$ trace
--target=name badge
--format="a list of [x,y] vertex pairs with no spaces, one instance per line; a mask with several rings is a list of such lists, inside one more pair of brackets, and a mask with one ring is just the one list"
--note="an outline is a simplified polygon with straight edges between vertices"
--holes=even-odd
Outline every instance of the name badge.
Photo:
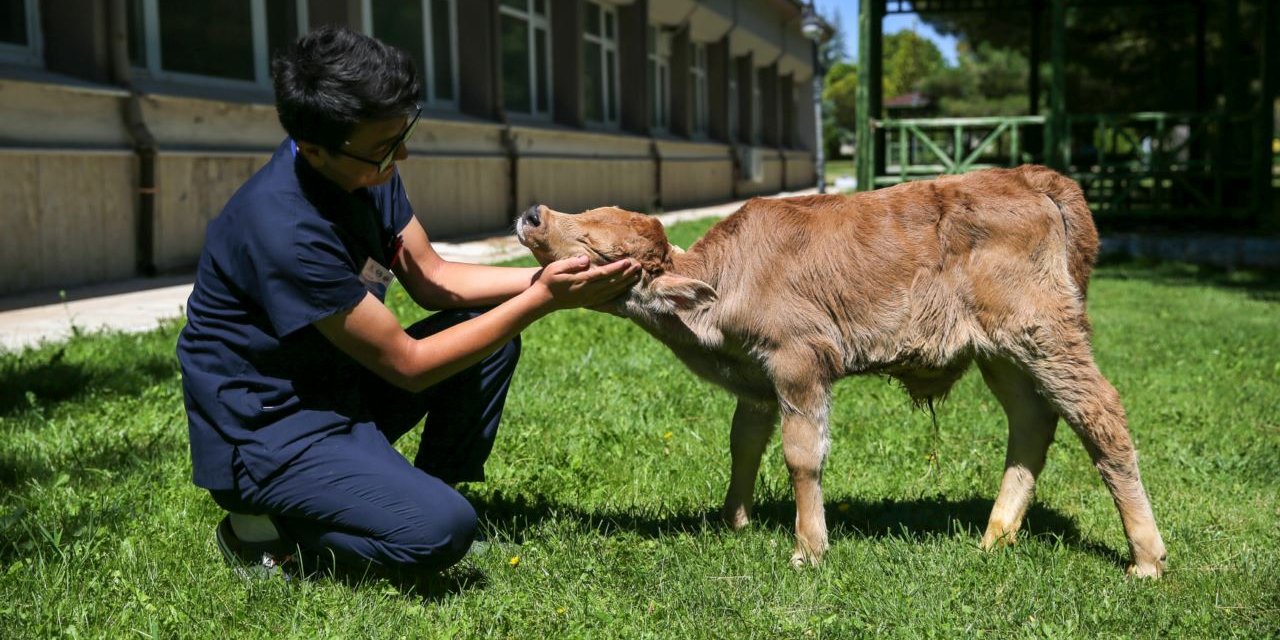
[[376,285],[388,286],[394,280],[394,274],[371,258],[367,258],[363,268],[359,276],[360,280],[368,287]]

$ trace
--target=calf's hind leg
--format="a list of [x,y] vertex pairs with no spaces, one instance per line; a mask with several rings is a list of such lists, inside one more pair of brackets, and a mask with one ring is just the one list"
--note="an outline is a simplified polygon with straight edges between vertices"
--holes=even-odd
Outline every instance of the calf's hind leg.
[[724,518],[733,529],[740,529],[748,524],[753,503],[753,493],[763,453],[771,436],[778,419],[777,402],[757,402],[740,398],[733,419],[730,445],[732,460],[732,472],[722,514]]
[[1006,414],[1009,431],[1004,476],[981,543],[983,548],[989,550],[999,545],[1013,543],[1034,493],[1037,478],[1043,468],[1047,451],[1054,437],[1058,416],[1053,407],[1036,390],[1034,378],[1009,360],[1002,359],[979,360],[979,366],[985,382],[1001,404]]
[[1141,480],[1135,450],[1118,393],[1097,368],[1083,330],[1071,328],[1044,342],[1025,363],[1044,395],[1080,438],[1112,496],[1121,518],[1134,563],[1127,569],[1129,574],[1142,577],[1159,577],[1166,567],[1166,549],[1156,525],[1152,509]]

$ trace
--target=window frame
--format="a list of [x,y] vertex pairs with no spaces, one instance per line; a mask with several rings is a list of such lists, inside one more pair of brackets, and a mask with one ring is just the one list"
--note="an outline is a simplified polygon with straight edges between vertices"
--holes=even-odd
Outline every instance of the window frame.
[[[446,19],[449,23],[452,78],[452,99],[444,100],[436,97],[435,56],[433,21],[432,0],[417,0],[422,13],[422,40],[424,52],[424,58],[422,62],[425,68],[420,71],[423,82],[423,96],[421,102],[425,108],[440,110],[457,110],[459,106],[460,81],[458,72],[459,68],[457,0],[445,0],[448,4],[448,15]],[[372,0],[361,0],[361,32],[372,37],[377,37],[373,24]]]
[[0,62],[37,66],[44,66],[44,44],[42,34],[40,8],[39,0],[23,0],[27,45],[4,42],[0,42]]
[[709,134],[710,124],[709,97],[709,74],[707,60],[707,49],[705,43],[690,42],[690,67],[689,71],[690,85],[690,101],[692,112],[692,119],[691,136],[700,139],[706,138]]
[[[250,4],[251,29],[255,80],[244,80],[184,72],[164,70],[161,57],[159,0],[140,0],[143,25],[142,50],[144,54],[143,66],[133,66],[135,71],[140,72],[150,79],[231,89],[270,90],[272,82],[270,75],[270,54],[268,47],[266,0],[247,0]],[[308,0],[293,0],[296,8],[297,28],[299,35],[309,32]]]
[[649,74],[648,81],[652,100],[651,109],[650,127],[653,132],[666,133],[670,131],[672,111],[671,86],[672,34],[658,25],[648,25],[648,41],[650,45],[648,49]]
[[[503,97],[503,110],[517,118],[544,121],[550,121],[554,113],[554,66],[551,33],[552,0],[544,0],[544,14],[535,13],[534,0],[523,0],[526,9],[522,10],[506,5],[502,0],[498,0],[499,41],[501,41],[501,19],[503,15],[526,21],[528,25],[527,49],[528,55],[528,66],[526,71],[531,89],[528,111],[508,111]],[[544,57],[547,63],[544,75],[544,87],[539,87],[537,83],[537,35],[539,30],[544,31]],[[537,107],[540,89],[546,93],[546,111],[539,111]],[[499,59],[503,54],[499,51]]]
[[[621,91],[619,73],[620,68],[619,41],[620,24],[616,6],[595,0],[587,0],[588,4],[596,5],[600,10],[601,32],[598,36],[590,33],[584,27],[581,34],[585,43],[597,44],[600,48],[600,69],[608,78],[602,78],[600,83],[602,112],[600,120],[588,120],[585,116],[585,108],[583,120],[588,127],[606,129],[617,129],[621,127]],[[611,40],[606,36],[606,16],[611,16],[613,23],[613,36]],[[610,102],[609,79],[612,81],[612,94],[618,105]],[[613,64],[611,69],[607,63],[612,52]],[[610,121],[609,116],[611,110],[615,118]],[[584,60],[586,55],[584,46]],[[584,92],[583,99],[587,98]]]

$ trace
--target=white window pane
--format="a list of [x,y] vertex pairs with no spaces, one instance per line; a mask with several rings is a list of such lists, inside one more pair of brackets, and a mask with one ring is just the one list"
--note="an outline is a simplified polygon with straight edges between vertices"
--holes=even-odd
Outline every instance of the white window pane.
[[607,100],[609,110],[607,120],[609,122],[615,122],[618,120],[617,89],[616,81],[617,77],[616,54],[612,49],[606,52],[606,63],[607,81],[606,88],[608,93]]
[[589,121],[598,122],[602,120],[605,109],[603,102],[604,98],[603,75],[601,65],[601,48],[598,43],[586,42],[584,46],[584,75],[583,80],[584,104],[584,118]]
[[251,81],[255,80],[255,68],[251,8],[249,0],[208,0],[201,2],[188,2],[184,0],[158,0],[160,32],[160,55],[163,68],[168,71]]
[[0,0],[0,42],[24,46],[30,44],[25,0]]
[[402,49],[411,56],[417,65],[420,77],[425,79],[427,71],[425,63],[425,43],[424,43],[422,6],[420,2],[400,0],[372,0],[372,30],[374,36],[386,43]]
[[504,106],[511,111],[529,113],[532,105],[532,89],[530,85],[529,62],[529,26],[526,20],[503,14],[501,21],[502,68],[503,78]]
[[599,36],[601,33],[600,23],[601,17],[601,8],[597,5],[590,2],[586,4],[585,27],[587,34]]
[[146,33],[142,0],[130,0],[127,5],[127,16],[129,35],[128,50],[129,60],[134,66],[145,67],[147,63],[146,56]]
[[433,72],[434,96],[438,101],[454,101],[454,82],[453,73],[454,65],[453,18],[449,0],[431,0],[431,39]]
[[268,50],[268,59],[270,59],[297,39],[299,35],[298,30],[297,0],[266,0],[265,4],[267,23],[266,27]]
[[536,105],[536,111],[540,113],[550,113],[549,97],[551,93],[548,56],[549,44],[546,29],[535,29],[535,38],[536,63],[535,68]]

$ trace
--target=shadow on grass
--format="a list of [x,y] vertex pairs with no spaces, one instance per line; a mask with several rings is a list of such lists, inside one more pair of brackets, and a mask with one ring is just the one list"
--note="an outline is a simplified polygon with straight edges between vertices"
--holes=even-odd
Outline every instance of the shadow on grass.
[[295,575],[293,579],[321,582],[330,581],[354,590],[371,589],[388,586],[406,597],[415,599],[424,605],[447,599],[466,592],[482,590],[488,586],[488,577],[483,571],[464,560],[460,563],[442,572],[390,572],[366,567],[326,568],[309,574]]
[[1099,261],[1099,268],[1094,277],[1103,280],[1139,280],[1167,286],[1190,286],[1213,287],[1244,292],[1251,299],[1275,303],[1280,301],[1280,271],[1232,270],[1211,266],[1126,258],[1112,258]]
[[113,395],[134,395],[162,380],[174,378],[178,370],[176,358],[170,353],[143,354],[135,353],[117,363],[100,357],[91,362],[69,362],[66,357],[67,348],[63,347],[30,352],[0,359],[0,417],[9,417],[37,406],[44,408],[78,399],[95,392]]
[[[931,537],[963,532],[973,536],[975,547],[986,525],[994,501],[975,497],[958,499],[936,498],[890,499],[878,501],[838,500],[826,502],[825,508],[830,540],[834,542],[843,538],[894,539],[920,542]],[[513,500],[497,494],[474,502],[486,525],[514,540],[520,541],[525,530],[546,520],[568,520],[606,536],[622,530],[651,539],[704,532],[708,528],[726,528],[716,511],[694,511],[647,514],[628,511],[606,511],[588,512],[569,505],[552,503],[540,497],[530,501],[521,496]],[[1126,558],[1116,551],[1082,536],[1072,520],[1049,507],[1037,504],[1030,507],[1020,536],[1048,536],[1061,540],[1064,545],[1101,557],[1121,568],[1125,568]],[[751,526],[793,530],[795,507],[791,499],[765,499],[754,507]]]

